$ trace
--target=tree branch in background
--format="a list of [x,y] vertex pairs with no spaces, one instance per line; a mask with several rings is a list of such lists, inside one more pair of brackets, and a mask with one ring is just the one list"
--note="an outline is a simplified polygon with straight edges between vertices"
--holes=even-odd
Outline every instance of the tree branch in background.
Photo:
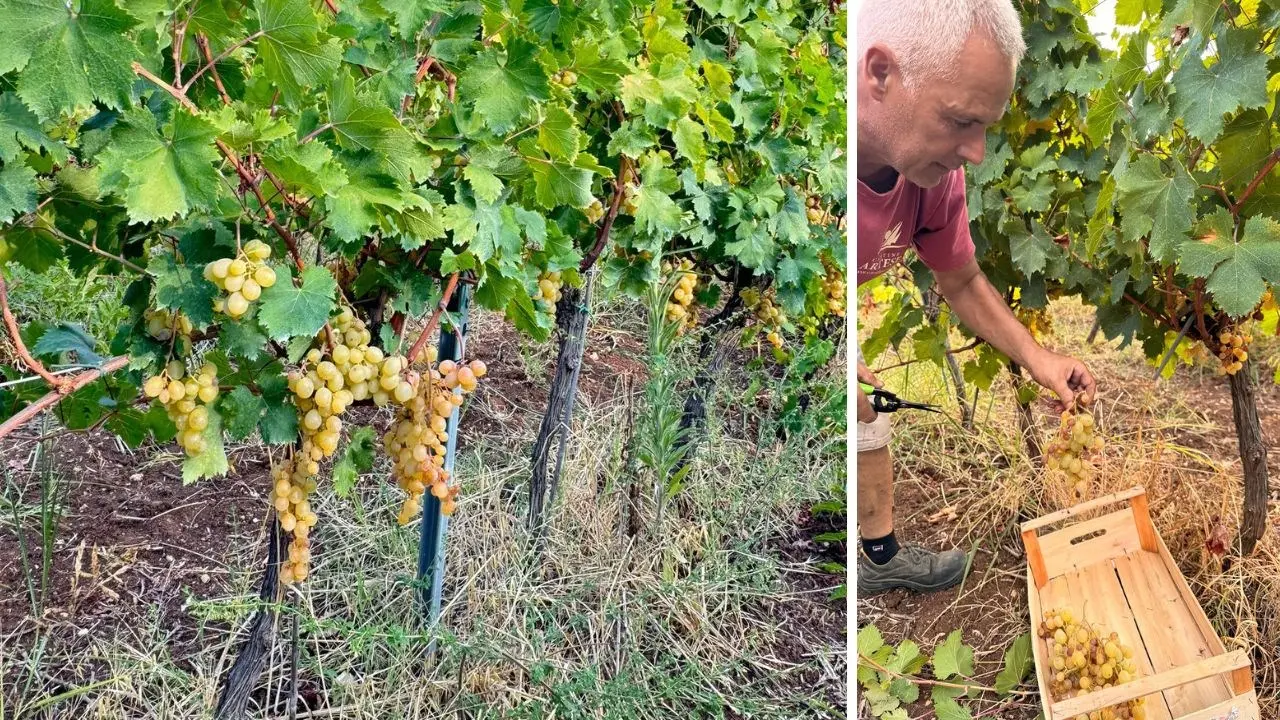
[[19,357],[28,368],[42,378],[52,387],[58,390],[58,394],[64,395],[68,392],[65,378],[59,378],[50,373],[42,364],[30,355],[20,335],[16,320],[10,309],[7,293],[7,286],[2,275],[0,275],[0,308],[7,333]]
[[128,356],[118,356],[107,361],[99,368],[88,371],[69,379],[61,389],[48,393],[39,400],[26,407],[0,425],[0,438],[4,437],[25,424],[44,410],[57,404],[67,395],[91,383],[102,376],[113,373],[127,365],[129,360]]
[[607,243],[613,223],[618,213],[625,191],[627,179],[632,172],[630,161],[627,156],[621,155],[618,178],[615,183],[614,195],[609,208],[597,233],[596,242],[583,259],[579,267],[579,272],[584,272],[594,264]]
[[1271,152],[1264,164],[1243,192],[1237,202],[1231,206],[1231,211],[1234,216],[1238,217],[1240,211],[1243,205],[1247,200],[1256,190],[1265,178],[1277,164],[1280,160],[1280,147]]
[[422,331],[418,339],[411,348],[407,356],[408,363],[412,364],[421,353],[423,349],[430,339],[431,333],[435,328],[442,314],[445,310],[458,284],[460,274],[456,272],[450,276],[438,305]]
[[[216,60],[212,56],[209,44],[206,36],[202,33],[196,34],[196,43],[204,58],[210,71],[216,87],[223,101],[224,105],[230,105],[232,101],[227,92],[215,67]],[[188,88],[199,73],[186,84]]]

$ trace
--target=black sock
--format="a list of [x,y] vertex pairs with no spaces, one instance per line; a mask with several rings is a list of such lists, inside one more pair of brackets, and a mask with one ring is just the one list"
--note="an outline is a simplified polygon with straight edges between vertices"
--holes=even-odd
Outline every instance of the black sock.
[[897,553],[899,549],[899,545],[893,532],[882,538],[871,539],[863,538],[862,543],[863,550],[870,560],[877,565],[883,565],[890,561]]

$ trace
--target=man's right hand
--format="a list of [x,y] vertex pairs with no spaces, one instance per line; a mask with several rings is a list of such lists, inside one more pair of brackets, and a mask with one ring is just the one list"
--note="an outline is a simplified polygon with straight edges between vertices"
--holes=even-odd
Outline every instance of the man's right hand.
[[[877,414],[872,407],[869,398],[859,387],[857,393],[858,397],[857,416],[859,422],[867,424],[875,421]],[[869,368],[861,363],[857,365],[857,376],[859,383],[865,383],[877,388],[882,387],[882,383]]]

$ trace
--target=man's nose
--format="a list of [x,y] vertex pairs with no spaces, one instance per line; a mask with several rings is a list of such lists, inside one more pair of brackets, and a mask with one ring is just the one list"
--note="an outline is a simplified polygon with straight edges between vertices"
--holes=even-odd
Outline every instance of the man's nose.
[[979,165],[982,161],[985,155],[985,132],[974,139],[962,143],[959,149],[959,155],[963,160],[972,165]]

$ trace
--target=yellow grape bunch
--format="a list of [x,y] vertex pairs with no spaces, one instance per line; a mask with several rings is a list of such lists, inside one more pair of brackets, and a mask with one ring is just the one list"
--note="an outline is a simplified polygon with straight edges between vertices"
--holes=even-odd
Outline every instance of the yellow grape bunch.
[[1034,309],[1023,307],[1019,307],[1016,312],[1016,317],[1026,328],[1036,342],[1043,345],[1053,333],[1052,323],[1047,308]]
[[464,394],[474,391],[480,379],[488,372],[485,364],[477,359],[465,364],[446,359],[424,376],[414,377],[412,392],[403,400],[397,397],[398,410],[395,421],[383,438],[384,448],[393,462],[393,474],[399,487],[408,493],[397,519],[401,526],[410,523],[421,512],[421,498],[428,488],[441,503],[441,512],[447,516],[454,512],[460,488],[448,486],[450,477],[444,465],[448,436],[448,420],[454,409],[462,404]]
[[143,390],[146,397],[159,400],[178,430],[178,442],[189,456],[196,456],[203,453],[207,445],[203,434],[209,423],[208,406],[218,397],[219,391],[215,366],[206,362],[195,375],[187,375],[185,364],[180,360],[175,359],[168,362],[165,368],[159,375],[151,376],[144,381]]
[[783,350],[782,326],[786,319],[784,312],[775,302],[776,296],[773,288],[769,287],[762,292],[756,288],[746,288],[741,291],[740,295],[744,302],[752,312],[757,325],[764,329],[766,340],[777,350]]
[[356,401],[370,399],[380,406],[403,401],[412,395],[413,387],[402,375],[407,363],[401,355],[385,356],[381,349],[370,345],[371,333],[350,308],[344,308],[333,322],[333,348],[328,350],[328,333],[322,330],[305,356],[301,368],[288,374],[288,383],[299,418],[300,444],[287,463],[274,469],[272,498],[282,530],[293,533],[289,559],[281,569],[281,582],[288,584],[306,579],[309,569],[309,533],[317,520],[309,505],[309,497],[316,487],[315,477],[320,472],[319,462],[336,453],[343,426],[341,416]]
[[[1105,444],[1103,438],[1097,435],[1095,417],[1086,410],[1073,411],[1065,410],[1061,416],[1058,436],[1047,447],[1046,465],[1050,471],[1060,470],[1066,474],[1077,499],[1087,497],[1094,466],[1090,459],[1101,451]],[[1081,406],[1089,405],[1089,397],[1081,395],[1078,400]]]
[[[1117,633],[1107,633],[1098,627],[1077,618],[1069,608],[1045,610],[1037,631],[1037,636],[1046,642],[1050,665],[1049,690],[1054,702],[1114,687],[1135,680],[1140,675],[1133,648],[1124,644]],[[1143,720],[1147,717],[1144,698],[1077,716],[1074,720]]]
[[694,306],[695,295],[698,285],[698,275],[693,272],[694,264],[690,259],[686,258],[676,263],[663,262],[662,269],[664,280],[675,272],[677,276],[676,285],[665,307],[665,317],[668,322],[679,323],[678,333],[683,334],[696,325],[697,315]]
[[538,275],[538,295],[534,295],[534,300],[540,300],[551,306],[554,314],[557,303],[561,297],[561,289],[564,285],[559,270],[552,270]]
[[806,216],[810,224],[821,226],[825,227],[839,221],[839,218],[834,214],[823,208],[821,198],[816,195],[809,195],[806,201]]
[[219,287],[226,295],[214,300],[214,310],[223,313],[237,320],[248,311],[250,303],[257,300],[263,290],[274,285],[276,281],[276,273],[264,262],[270,257],[271,249],[267,244],[253,239],[240,250],[235,258],[224,258],[208,263],[204,270],[204,277]]
[[598,199],[593,199],[592,203],[583,211],[589,223],[594,224],[602,220],[606,214],[605,208],[602,202]]
[[846,294],[847,290],[845,273],[832,261],[824,255],[821,260],[826,273],[822,280],[822,287],[826,300],[826,310],[837,317],[845,318],[846,314]]
[[1218,356],[1220,363],[1220,373],[1233,376],[1243,368],[1243,363],[1249,359],[1247,348],[1251,345],[1253,339],[1251,335],[1243,334],[1229,330],[1225,330],[1219,334],[1218,339],[1219,343]]
[[148,309],[144,314],[148,334],[155,339],[161,341],[170,341],[176,333],[180,339],[189,336],[193,330],[192,322],[180,312],[172,313],[166,309]]

